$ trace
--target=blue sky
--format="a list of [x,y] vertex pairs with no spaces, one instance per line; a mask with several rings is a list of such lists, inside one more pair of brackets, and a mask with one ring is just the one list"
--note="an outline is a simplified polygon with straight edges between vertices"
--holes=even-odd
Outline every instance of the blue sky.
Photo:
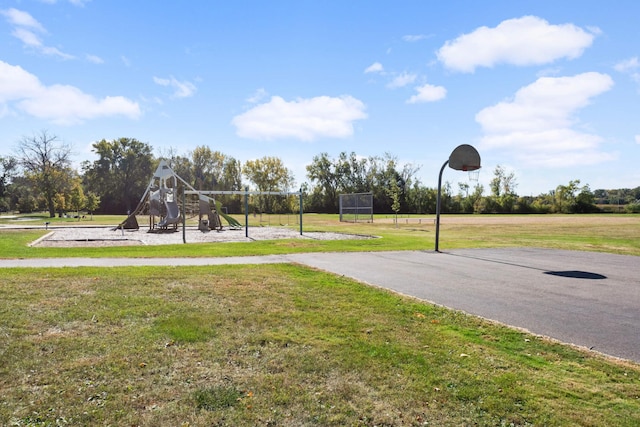
[[[640,2],[634,1],[398,1],[231,1],[138,2],[126,0],[1,0],[0,5],[0,155],[9,155],[22,138],[46,129],[74,147],[74,161],[94,160],[90,145],[97,140],[130,137],[152,144],[158,156],[172,151],[183,155],[203,144],[243,161],[269,156],[279,156],[294,173],[298,185],[306,180],[304,167],[323,151],[335,158],[342,150],[366,157],[390,153],[403,162],[421,167],[417,176],[424,185],[436,187],[439,168],[458,144],[473,144],[483,157],[480,181],[487,188],[497,164],[515,173],[519,195],[538,195],[577,178],[594,189],[640,187],[640,29],[634,17],[640,16]],[[448,168],[443,178],[452,183],[467,182],[466,174]]]

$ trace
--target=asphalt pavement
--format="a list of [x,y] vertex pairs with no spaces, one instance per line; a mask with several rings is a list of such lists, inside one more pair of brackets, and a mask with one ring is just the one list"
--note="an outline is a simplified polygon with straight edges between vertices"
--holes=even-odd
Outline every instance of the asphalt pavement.
[[531,332],[612,356],[640,362],[640,257],[599,253],[531,248],[506,248],[502,249],[467,249],[444,252],[414,251],[348,253],[322,253],[223,258],[105,258],[0,259],[0,267],[66,267],[89,266],[103,267],[152,265],[167,266],[273,263],[294,262],[353,278],[371,285],[389,289],[413,297],[527,330]]

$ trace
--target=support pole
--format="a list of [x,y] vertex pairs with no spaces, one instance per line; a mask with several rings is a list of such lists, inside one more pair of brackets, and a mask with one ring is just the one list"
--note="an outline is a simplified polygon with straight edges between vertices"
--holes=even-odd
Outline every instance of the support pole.
[[249,194],[249,186],[245,187],[244,201],[245,209],[245,237],[249,237],[248,229],[249,213],[248,214],[249,206],[248,200]]
[[435,244],[435,251],[439,253],[439,234],[440,222],[441,200],[441,191],[442,177],[444,170],[450,161],[448,159],[443,165],[439,173],[438,184],[437,198],[436,213],[436,221]]
[[302,188],[300,188],[299,195],[299,208],[300,222],[299,220],[300,225],[299,227],[301,236],[303,233],[303,197]]
[[186,200],[185,188],[183,184],[182,189],[182,231],[183,243],[187,244],[186,243],[186,209],[185,207],[186,203],[185,198]]

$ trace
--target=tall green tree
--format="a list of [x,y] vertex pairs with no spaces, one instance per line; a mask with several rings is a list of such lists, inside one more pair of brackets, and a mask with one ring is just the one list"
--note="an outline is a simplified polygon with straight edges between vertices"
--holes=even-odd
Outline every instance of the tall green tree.
[[8,187],[17,172],[18,162],[16,158],[11,156],[4,157],[0,156],[0,211],[8,211],[11,205],[9,198]]
[[35,211],[39,206],[42,199],[41,195],[35,195],[31,188],[32,184],[28,179],[23,176],[16,176],[12,181],[12,182],[8,189],[8,196],[10,200],[10,206],[12,209],[16,209],[21,213],[30,213]]
[[[227,191],[237,191],[243,189],[242,163],[233,157],[229,156],[225,156],[224,160],[222,176],[218,184],[219,189]],[[241,213],[243,204],[242,199],[236,196],[226,195],[217,197],[223,206],[227,208],[229,212]]]
[[62,218],[63,216],[66,212],[67,208],[67,201],[64,193],[59,192],[55,194],[54,199],[54,205],[59,217]]
[[419,181],[415,181],[407,190],[406,197],[410,212],[421,214],[428,213],[435,213],[436,209],[437,189],[429,188],[423,185]]
[[[261,191],[287,191],[291,190],[295,182],[292,172],[286,167],[280,158],[270,156],[266,156],[259,159],[246,161],[243,168],[243,173],[249,181],[253,183],[256,190]],[[277,196],[262,196],[258,198],[258,205],[262,212],[274,213],[278,211],[287,211],[290,207],[287,200]]]
[[86,196],[86,200],[85,207],[90,214],[91,216],[91,220],[93,220],[93,214],[100,204],[100,199],[98,195],[92,192],[88,192]]
[[[219,151],[214,151],[206,146],[198,146],[190,154],[194,180],[193,184],[195,188],[203,190],[234,191],[233,190],[242,190],[242,167],[241,163],[232,157],[225,154]],[[214,197],[231,212],[240,212],[241,200],[236,196],[222,195],[218,195]]]
[[585,213],[597,211],[594,194],[591,192],[588,184],[583,186],[580,185],[581,181],[577,179],[576,180],[572,180],[566,185],[559,185],[554,192],[553,209],[555,212],[564,213]]
[[315,200],[312,210],[329,213],[338,213],[338,199],[341,180],[336,170],[336,165],[326,152],[313,157],[311,164],[307,165],[307,178],[314,184],[310,197]]
[[408,163],[401,166],[396,156],[386,152],[383,157],[377,156],[369,157],[368,162],[368,171],[370,190],[374,195],[374,208],[376,212],[387,212],[394,211],[393,207],[394,201],[390,196],[388,189],[393,185],[398,185],[398,202],[403,210],[407,202],[407,193],[410,188],[414,176],[420,168]]
[[495,211],[503,213],[512,213],[517,199],[517,194],[515,191],[517,184],[516,178],[514,172],[507,173],[504,167],[497,165],[494,171],[494,177],[490,183],[491,196],[493,199],[493,205],[496,206]]
[[576,194],[579,188],[580,180],[572,180],[566,185],[559,185],[556,189],[554,193],[554,202],[553,206],[555,212],[564,213],[570,213],[573,205],[575,201]]
[[392,212],[394,201],[391,196],[389,190],[392,185],[398,185],[397,197],[401,207],[408,207],[407,195],[410,190],[413,178],[419,168],[411,164],[404,164],[401,169],[397,157],[387,153],[383,156],[371,156],[365,159],[353,153],[342,152],[335,160],[330,158],[328,154],[324,153],[314,157],[312,162],[307,168],[307,176],[313,185],[311,195],[313,207],[319,211],[326,212],[337,212],[339,195],[346,193],[355,193],[372,192],[374,196],[374,208],[376,212]]
[[387,188],[388,194],[392,201],[391,208],[393,210],[395,217],[395,224],[398,228],[398,214],[401,208],[400,200],[401,190],[398,184],[397,180],[392,180],[388,189]]
[[359,156],[354,152],[348,153],[342,151],[336,161],[335,172],[340,183],[339,188],[341,193],[358,193],[371,191],[371,174],[369,170],[369,159]]
[[65,183],[69,181],[69,176],[72,171],[70,167],[70,158],[72,149],[70,145],[60,141],[57,136],[49,134],[47,130],[43,130],[29,137],[23,137],[17,148],[17,158],[24,171],[26,176],[32,184],[32,190],[37,194],[41,194],[45,200],[50,217],[55,217],[55,197]]
[[84,162],[83,167],[85,188],[99,196],[101,201],[101,211],[110,214],[124,214],[135,209],[146,188],[156,166],[156,162],[152,153],[152,148],[149,144],[141,142],[133,138],[120,138],[112,141],[102,140],[93,144],[93,151],[100,157],[92,163]]
[[169,161],[169,163],[174,172],[184,180],[189,183],[195,188],[195,179],[191,159],[186,156],[182,156],[176,155],[168,158],[163,156],[164,159]]
[[222,176],[219,182],[219,189],[232,191],[235,190],[239,190],[243,189],[242,170],[242,163],[233,157],[229,156],[225,156]]
[[587,184],[580,188],[579,192],[576,197],[575,202],[573,209],[573,213],[587,213],[596,212],[599,210],[595,204],[595,197],[591,191],[589,185]]
[[193,184],[196,189],[203,190],[221,190],[218,186],[222,179],[225,159],[225,155],[219,151],[214,151],[206,146],[197,146],[191,153],[191,157],[193,173],[195,180]]
[[79,222],[80,220],[80,210],[84,208],[86,203],[87,198],[84,193],[80,180],[76,179],[71,189],[69,197],[69,207],[74,210]]

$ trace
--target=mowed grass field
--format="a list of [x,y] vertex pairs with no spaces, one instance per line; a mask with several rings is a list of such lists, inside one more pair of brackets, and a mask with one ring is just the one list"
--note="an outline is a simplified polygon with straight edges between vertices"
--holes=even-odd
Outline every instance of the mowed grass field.
[[[167,257],[238,256],[303,252],[409,250],[430,250],[434,248],[435,226],[433,216],[403,216],[396,219],[390,215],[377,215],[372,222],[347,223],[339,221],[338,215],[325,215],[305,214],[303,218],[303,231],[325,231],[376,236],[381,238],[362,240],[305,240],[299,239],[217,244],[189,244],[150,246],[104,247],[87,245],[81,248],[62,248],[28,247],[29,243],[46,234],[44,220],[51,221],[50,226],[94,226],[102,224],[115,226],[125,218],[95,216],[93,220],[55,219],[40,218],[36,221],[17,221],[0,218],[0,224],[29,224],[37,228],[25,230],[0,229],[0,258],[68,257]],[[605,252],[640,256],[640,215],[602,214],[598,215],[441,215],[440,249],[491,247],[542,247]],[[260,217],[249,216],[249,227],[270,226],[284,226],[299,230],[298,215],[264,215]],[[146,227],[147,218],[141,217],[137,220],[142,228]],[[192,220],[187,226],[195,227],[196,222]],[[237,217],[244,223],[244,216]]]
[[[4,269],[0,273],[0,425],[98,425],[357,426],[486,425],[631,426],[640,425],[640,366],[634,363],[610,359],[486,321],[298,265],[167,267],[138,267],[124,268]],[[28,248],[27,243],[43,234],[44,230],[0,230],[0,257],[113,256],[220,256],[309,251],[433,249],[434,218],[375,218],[374,223],[340,224],[335,216],[305,215],[305,229],[377,235],[382,238],[360,241],[284,241],[150,247],[97,248]],[[463,247],[530,246],[599,251],[640,255],[640,216],[444,216],[441,221],[441,250]]]

